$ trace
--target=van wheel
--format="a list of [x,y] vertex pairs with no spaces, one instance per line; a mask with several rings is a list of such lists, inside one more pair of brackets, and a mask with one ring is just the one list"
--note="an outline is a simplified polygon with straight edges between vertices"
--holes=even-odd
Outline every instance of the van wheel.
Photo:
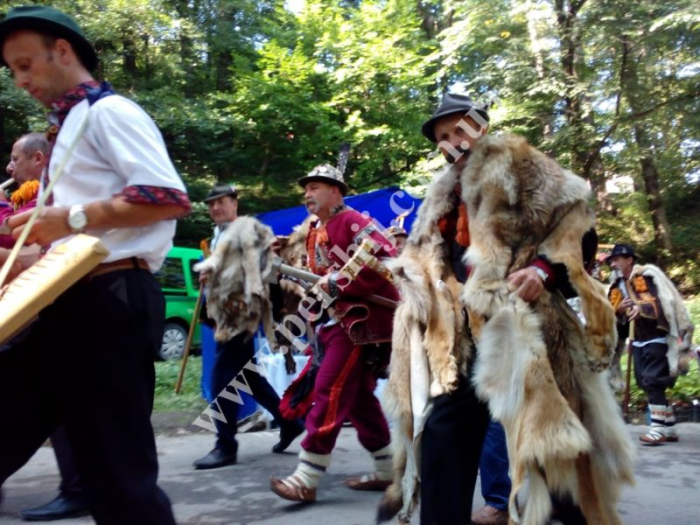
[[183,356],[188,334],[186,330],[180,325],[176,323],[166,323],[165,326],[162,344],[161,348],[158,354],[159,359],[170,360],[181,359]]

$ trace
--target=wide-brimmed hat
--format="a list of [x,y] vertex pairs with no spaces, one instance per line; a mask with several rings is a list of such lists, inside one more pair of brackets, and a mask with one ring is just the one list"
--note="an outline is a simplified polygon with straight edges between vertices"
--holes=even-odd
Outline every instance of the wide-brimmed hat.
[[237,191],[234,185],[224,184],[219,184],[212,187],[210,191],[204,199],[204,202],[208,202],[225,196],[229,196],[237,200]]
[[333,185],[339,187],[343,196],[345,196],[349,191],[349,187],[345,182],[342,173],[336,168],[328,164],[323,164],[316,167],[304,177],[300,178],[297,183],[304,189],[307,183],[315,181]]
[[636,260],[638,259],[633,248],[629,245],[625,244],[616,244],[608,257],[606,257],[605,262],[609,265],[611,261],[614,257],[619,256],[631,257]]
[[[12,8],[0,23],[0,52],[6,37],[12,33],[21,30],[32,30],[66,40],[71,44],[82,63],[88,70],[93,70],[97,66],[98,58],[93,47],[85,37],[80,27],[71,17],[56,9],[48,6],[31,5]],[[4,59],[0,54],[0,65],[6,66]]]
[[447,93],[443,96],[440,105],[431,118],[422,125],[421,130],[424,136],[432,142],[437,143],[434,129],[435,123],[443,117],[459,113],[466,115],[469,111],[473,109],[483,118],[488,122],[489,116],[486,108],[478,105],[469,96],[457,94]]

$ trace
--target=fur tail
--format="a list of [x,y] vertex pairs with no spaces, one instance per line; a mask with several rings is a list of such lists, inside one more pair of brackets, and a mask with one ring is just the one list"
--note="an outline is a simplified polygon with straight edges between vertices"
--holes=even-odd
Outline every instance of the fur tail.
[[390,520],[397,515],[403,506],[402,490],[400,485],[397,485],[395,482],[387,488],[377,509],[376,522],[377,524]]

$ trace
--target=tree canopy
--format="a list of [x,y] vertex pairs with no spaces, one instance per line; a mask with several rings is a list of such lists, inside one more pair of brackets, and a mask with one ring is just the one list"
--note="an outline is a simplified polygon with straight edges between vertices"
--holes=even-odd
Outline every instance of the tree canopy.
[[[102,59],[96,75],[111,81],[117,91],[135,99],[154,117],[194,202],[200,200],[215,181],[234,182],[240,190],[242,211],[252,213],[296,205],[302,196],[296,180],[320,162],[336,162],[341,143],[353,145],[345,177],[356,193],[397,183],[421,193],[434,149],[419,132],[444,91],[467,92],[477,98],[495,93],[498,102],[492,109],[492,132],[517,132],[590,182],[599,219],[599,233],[603,243],[632,242],[645,259],[663,264],[684,289],[694,291],[700,287],[696,225],[700,212],[700,81],[700,15],[694,2],[687,0],[623,2],[619,0],[360,0],[349,1],[215,0],[55,0],[49,3],[75,16]],[[0,71],[0,140],[3,162],[7,162],[13,140],[22,133],[45,129],[44,109],[14,87],[7,69]],[[194,214],[178,225],[178,244],[194,244],[209,233],[209,219],[202,204],[196,205]],[[0,0],[0,12],[24,2]]]

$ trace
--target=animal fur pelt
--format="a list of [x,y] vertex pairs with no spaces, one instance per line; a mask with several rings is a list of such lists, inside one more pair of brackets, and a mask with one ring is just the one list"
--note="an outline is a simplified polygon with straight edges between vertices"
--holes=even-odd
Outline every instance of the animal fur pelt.
[[[589,191],[586,183],[531,146],[521,137],[484,137],[479,140],[461,176],[462,195],[468,210],[471,243],[464,260],[472,270],[461,295],[479,349],[474,378],[478,394],[488,402],[493,417],[503,422],[508,444],[512,486],[509,509],[512,522],[534,525],[547,524],[551,512],[550,493],[571,495],[590,524],[621,524],[616,507],[622,485],[633,481],[632,447],[613,395],[602,372],[609,366],[616,344],[615,317],[604,292],[583,269],[581,239],[595,222],[588,205]],[[536,302],[527,304],[508,286],[507,275],[528,266],[537,256],[544,256],[552,263],[565,265],[570,283],[580,298],[585,327],[560,294],[545,292]],[[515,498],[529,476],[529,493],[523,516],[519,515]]]
[[194,267],[195,271],[210,272],[207,284],[207,315],[216,322],[215,340],[225,342],[244,332],[254,336],[261,321],[268,341],[274,347],[274,329],[268,283],[263,282],[271,272],[272,258],[272,244],[275,238],[271,229],[252,217],[242,216],[236,219],[221,235],[212,255]]
[[631,271],[630,279],[640,275],[649,276],[657,287],[659,302],[669,325],[669,331],[666,337],[666,342],[668,347],[667,356],[671,376],[676,376],[680,372],[687,372],[694,328],[691,320],[682,298],[674,285],[661,269],[651,264],[635,265]]
[[396,422],[393,439],[395,479],[387,490],[378,510],[378,520],[391,519],[398,511],[400,520],[408,522],[418,499],[419,489],[418,483],[420,438],[424,423],[430,411],[430,398],[455,390],[460,369],[464,370],[471,345],[465,334],[463,312],[458,300],[461,286],[455,277],[438,226],[438,220],[455,206],[454,190],[459,175],[456,169],[450,169],[432,181],[401,256],[386,263],[391,270],[402,300],[394,315],[390,372],[383,400],[385,414]]

